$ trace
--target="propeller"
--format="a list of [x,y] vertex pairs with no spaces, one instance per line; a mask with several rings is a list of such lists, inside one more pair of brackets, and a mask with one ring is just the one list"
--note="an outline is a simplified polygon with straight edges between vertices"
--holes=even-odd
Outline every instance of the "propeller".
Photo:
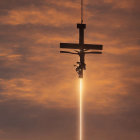
[[60,51],[60,53],[65,53],[74,54],[78,54],[76,53],[65,51]]

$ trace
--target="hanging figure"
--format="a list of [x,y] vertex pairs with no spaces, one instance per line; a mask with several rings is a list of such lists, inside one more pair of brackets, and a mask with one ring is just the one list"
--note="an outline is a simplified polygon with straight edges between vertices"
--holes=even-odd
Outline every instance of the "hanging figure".
[[85,53],[82,51],[80,51],[81,52],[78,52],[79,57],[80,55],[80,62],[77,62],[78,65],[73,65],[76,66],[76,71],[78,74],[80,79],[81,78],[83,77],[83,70],[86,70],[86,66],[84,56],[85,58]]

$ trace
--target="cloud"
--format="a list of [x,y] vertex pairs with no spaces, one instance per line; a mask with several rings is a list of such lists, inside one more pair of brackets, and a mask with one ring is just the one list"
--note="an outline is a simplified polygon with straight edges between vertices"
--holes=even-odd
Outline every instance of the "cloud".
[[[43,138],[41,139],[49,138],[56,139],[56,137],[61,135],[61,139],[65,139],[66,135],[68,136],[72,135],[67,139],[71,139],[71,137],[75,138],[74,134],[75,134],[74,130],[69,132],[69,128],[71,130],[76,128],[76,123],[74,126],[75,120],[76,111],[72,110],[63,110],[49,109],[43,108],[39,106],[28,104],[26,100],[8,100],[8,101],[1,103],[0,102],[1,122],[0,128],[2,128],[5,133],[3,133],[0,137],[0,138],[4,139],[8,139],[10,138],[14,139],[18,138],[25,139],[25,134],[27,139],[34,139]],[[67,131],[63,132],[67,127]],[[34,135],[36,137],[33,137],[33,133]],[[58,127],[60,127],[59,131]],[[49,121],[52,120],[54,121]]]
[[[63,97],[68,100],[68,96],[67,98],[63,93],[61,96],[57,96],[58,93],[64,92],[68,92],[71,87],[70,84],[64,84],[65,88],[60,88],[62,83],[65,82],[63,75],[66,77],[66,82],[74,72],[69,70],[75,60],[75,58],[71,62],[71,56],[67,56],[67,57],[67,61],[63,60],[65,56],[61,56],[58,54],[59,50],[59,42],[75,42],[76,39],[77,41],[78,33],[76,37],[75,31],[78,30],[72,26],[67,25],[68,19],[73,20],[74,18],[66,16],[73,16],[70,10],[74,8],[77,10],[73,4],[72,6],[73,1],[64,3],[64,10],[59,10],[59,6],[64,2],[62,1],[59,3],[53,1],[46,5],[32,6],[28,3],[25,3],[25,7],[18,9],[19,5],[17,3],[17,7],[8,10],[8,15],[3,15],[3,24],[0,25],[1,31],[1,66],[1,77],[6,86],[7,91],[4,93],[7,94],[16,95],[17,92],[19,92],[18,97],[30,98],[34,100],[39,100],[40,104],[43,100],[43,105],[47,98],[47,102],[51,100],[53,102],[64,103],[66,102],[59,102],[58,99]],[[86,38],[86,42],[93,43],[91,42],[104,43],[104,54],[98,60],[93,69],[99,69],[100,65],[98,63],[104,62],[104,67],[101,67],[109,74],[109,78],[105,76],[105,72],[100,71],[102,78],[106,79],[108,80],[100,80],[94,81],[97,85],[101,84],[106,90],[114,92],[120,91],[125,93],[123,89],[124,87],[123,83],[119,79],[123,73],[127,71],[123,68],[131,65],[133,69],[134,69],[136,62],[139,63],[139,57],[134,57],[136,55],[138,56],[139,47],[139,43],[137,39],[138,36],[135,28],[132,28],[133,32],[134,38],[132,38],[133,42],[131,43],[131,37],[128,30],[131,24],[129,21],[132,18],[127,17],[125,22],[129,23],[125,29],[121,26],[109,25],[108,20],[103,23],[98,25],[98,19],[90,17],[97,22],[93,22],[95,26],[92,26],[88,20],[89,26],[87,26]],[[103,16],[103,20],[107,17],[107,19],[112,20],[114,15],[116,15],[118,21],[116,22],[121,23],[123,19],[120,19],[120,13],[117,9],[113,7],[116,1],[101,1],[102,5],[97,2],[93,3],[89,6],[87,1],[87,7],[89,11],[89,15],[92,15],[92,7],[98,10],[104,10],[102,14],[96,12],[95,17],[99,16]],[[43,82],[47,84],[50,79],[52,83],[61,83],[56,85],[54,91],[51,90],[52,87],[48,85],[47,89],[41,86]],[[113,85],[111,84],[119,85],[111,89],[108,85]],[[16,90],[9,93],[11,90],[11,84],[16,86],[12,89]],[[91,65],[94,58],[90,61],[87,60],[88,65]],[[26,88],[30,91],[29,93],[22,95],[23,92],[27,93]],[[21,82],[24,85],[21,87],[17,84]],[[121,15],[125,16],[125,12],[121,11]],[[114,70],[121,67],[122,71]],[[56,75],[55,72],[57,69],[60,73]],[[110,68],[112,69],[112,73],[108,73]],[[112,76],[114,72],[119,76]],[[68,63],[71,64],[67,68],[65,67]],[[30,81],[30,85],[28,82],[25,84],[24,80],[26,81]],[[38,97],[38,93],[42,94],[40,98]],[[52,91],[54,94],[51,97],[50,95]],[[61,23],[66,25],[60,27]],[[57,18],[64,18],[58,21]],[[134,58],[132,59],[127,57],[130,56]],[[131,70],[131,74],[132,73],[136,70]],[[111,97],[110,102],[114,101]],[[91,76],[93,80],[96,77]],[[101,5],[103,8],[98,9]],[[39,80],[39,82],[35,83],[36,80]],[[104,100],[101,104],[105,104]],[[119,80],[114,80],[115,77]],[[44,75],[46,75],[46,79],[45,80]],[[52,15],[54,18],[49,17]],[[111,56],[112,60],[109,60]],[[93,73],[90,70],[89,73]],[[59,91],[55,91],[56,88]],[[76,20],[76,15],[74,15]],[[57,15],[60,13],[60,16]],[[107,25],[107,28],[104,26]],[[62,72],[65,71],[65,74]],[[74,4],[78,4],[77,2]],[[110,12],[112,9],[112,13]],[[121,88],[122,90],[118,89]]]
[[[27,2],[28,1],[20,1],[22,2],[17,1],[17,5],[15,2],[15,8],[10,9],[7,9],[7,14],[5,14],[1,15],[1,21],[0,19],[1,24],[19,25],[20,24],[37,24],[46,25],[57,26],[69,24],[71,22],[76,22],[77,20],[78,12],[79,8],[75,8],[79,6],[78,5],[77,3],[74,4],[73,2],[69,1],[58,1],[60,2],[54,1],[50,2],[46,1],[38,2],[40,1],[34,1],[36,2],[31,1]],[[60,7],[64,6],[63,7],[63,8]],[[4,11],[3,9],[2,13]],[[69,20],[64,20],[67,19]],[[22,8],[19,8],[20,7]]]
[[[78,42],[78,31],[75,24],[80,21],[80,3],[76,0],[65,1],[63,0],[59,1],[17,0],[11,1],[10,0],[0,1],[0,89],[0,112],[1,116],[0,123],[0,139],[7,140],[27,139],[31,140],[46,139],[50,140],[61,139],[76,139],[78,127],[78,116],[79,82],[73,65],[78,61],[77,56],[65,55],[59,54],[59,42]],[[85,137],[87,140],[94,137],[97,140],[128,139],[126,140],[139,139],[139,85],[140,77],[139,73],[140,69],[139,46],[140,46],[139,35],[139,2],[134,0],[127,1],[109,0],[103,0],[93,1],[87,0],[85,4],[84,22],[88,24],[85,33],[85,43],[104,44],[103,55],[90,55],[86,56],[87,69],[84,74],[84,89]]]

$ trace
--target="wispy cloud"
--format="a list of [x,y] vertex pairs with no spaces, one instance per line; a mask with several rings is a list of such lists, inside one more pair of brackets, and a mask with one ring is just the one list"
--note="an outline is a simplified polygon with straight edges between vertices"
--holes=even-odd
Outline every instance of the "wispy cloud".
[[[0,2],[0,91],[0,114],[2,114],[0,121],[0,139],[7,140],[27,139],[32,140],[45,139],[52,140],[61,139],[63,140],[76,139],[76,131],[78,127],[75,123],[78,110],[78,102],[79,82],[73,65],[77,60],[77,56],[63,55],[59,55],[59,42],[78,42],[78,31],[76,28],[76,23],[80,22],[80,1],[74,0],[65,1],[63,0],[57,1],[41,0],[6,0]],[[84,21],[88,24],[85,34],[85,43],[104,44],[103,54],[99,56],[86,56],[87,69],[85,73],[84,84],[84,96],[86,135],[86,139],[90,139],[94,136],[96,140],[112,140],[125,139],[130,140],[135,139],[139,139],[139,104],[140,60],[140,54],[139,11],[139,1],[135,0],[125,1],[127,0],[94,0],[96,1],[86,0],[85,5]]]

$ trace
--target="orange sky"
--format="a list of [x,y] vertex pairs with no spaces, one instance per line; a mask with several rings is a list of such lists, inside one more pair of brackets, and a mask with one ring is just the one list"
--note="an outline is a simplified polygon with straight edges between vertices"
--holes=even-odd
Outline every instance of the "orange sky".
[[[59,42],[78,42],[78,31],[75,25],[80,22],[80,0],[4,0],[0,2],[0,140],[78,140],[78,104],[79,84],[78,77],[73,66],[79,58],[71,55],[59,54]],[[104,44],[103,55],[90,55],[86,56],[87,69],[84,74],[84,124],[85,128],[84,133],[84,139],[89,140],[136,140],[140,139],[140,111],[140,94],[140,89],[139,87],[140,81],[140,11],[139,6],[140,2],[137,0],[85,0],[85,17],[84,22],[88,25],[85,34],[85,43]]]

